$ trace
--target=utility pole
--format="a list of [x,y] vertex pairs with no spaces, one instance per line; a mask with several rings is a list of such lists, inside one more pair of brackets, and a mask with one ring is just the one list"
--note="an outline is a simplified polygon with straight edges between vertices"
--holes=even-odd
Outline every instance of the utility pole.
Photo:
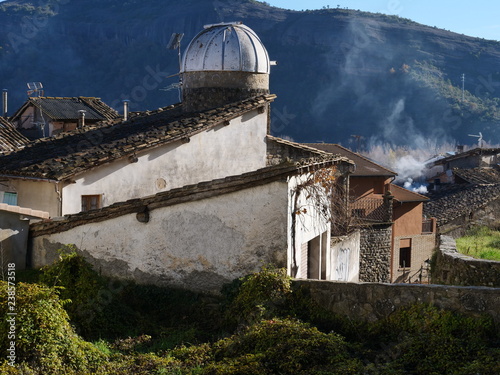
[[464,102],[464,88],[465,78],[465,74],[462,74],[461,78],[462,80],[462,102]]

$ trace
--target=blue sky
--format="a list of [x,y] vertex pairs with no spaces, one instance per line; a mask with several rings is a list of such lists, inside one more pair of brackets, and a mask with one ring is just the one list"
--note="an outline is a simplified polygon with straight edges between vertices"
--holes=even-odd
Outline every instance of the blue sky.
[[455,0],[351,0],[266,0],[269,4],[282,8],[299,10],[312,9],[319,9],[328,5],[332,8],[340,7],[366,11],[397,15],[426,25],[433,26],[468,35],[487,39],[500,40],[500,2],[489,0],[477,0],[473,1]]

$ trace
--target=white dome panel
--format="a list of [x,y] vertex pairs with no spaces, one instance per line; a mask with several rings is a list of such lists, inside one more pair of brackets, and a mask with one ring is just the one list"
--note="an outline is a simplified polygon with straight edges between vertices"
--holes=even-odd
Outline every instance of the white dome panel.
[[270,63],[267,51],[258,37],[253,30],[243,24],[235,23],[222,23],[224,24],[209,25],[192,40],[188,46],[185,52],[182,63],[181,72],[200,71],[239,71],[270,74]]

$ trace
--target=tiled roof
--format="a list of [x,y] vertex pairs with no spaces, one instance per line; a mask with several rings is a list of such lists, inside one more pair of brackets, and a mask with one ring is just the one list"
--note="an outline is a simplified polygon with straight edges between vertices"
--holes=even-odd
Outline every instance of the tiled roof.
[[468,156],[483,155],[490,155],[499,154],[500,152],[500,148],[476,148],[460,153],[456,154],[434,161],[434,165],[444,164],[450,161],[470,157]]
[[402,187],[392,184],[390,184],[390,191],[395,201],[404,202],[425,202],[429,200],[429,198],[420,194],[411,191]]
[[16,206],[10,205],[4,203],[0,203],[0,211],[4,211],[8,212],[15,213],[26,216],[36,217],[37,218],[48,219],[49,217],[49,213],[44,211],[34,210],[33,209]]
[[351,176],[356,177],[374,177],[376,176],[393,177],[397,175],[397,173],[382,166],[357,153],[354,152],[337,144],[317,143],[307,143],[303,145],[311,147],[333,154],[339,154],[348,158],[356,163],[356,169]]
[[453,174],[463,180],[469,183],[476,184],[496,184],[500,183],[500,171],[494,168],[477,168],[467,169],[457,168],[453,168]]
[[424,203],[424,213],[429,217],[436,217],[439,226],[445,224],[461,216],[477,210],[487,205],[488,203],[500,198],[500,184],[488,185],[458,184],[454,184],[449,186],[442,185],[438,191],[432,191],[428,194],[431,201]]
[[29,140],[15,129],[11,123],[10,123],[4,118],[0,116],[0,154],[5,152],[9,152],[18,150],[22,148],[29,143]]
[[278,181],[286,181],[288,176],[296,175],[308,171],[345,163],[349,164],[345,157],[335,157],[331,156],[322,161],[313,160],[305,160],[300,164],[289,162],[267,167],[240,175],[232,176],[173,189],[165,192],[161,192],[151,196],[120,202],[103,208],[65,216],[64,219],[59,219],[32,224],[30,228],[30,234],[34,237],[53,233],[66,231],[74,227],[94,222],[101,222],[112,218],[134,213],[141,213],[158,208],[214,197]]
[[28,99],[22,107],[12,116],[12,120],[16,120],[24,111],[28,107],[32,105],[40,109],[49,117],[53,120],[78,120],[80,110],[86,110],[85,119],[93,121],[111,120],[119,117],[118,113],[113,109],[101,101],[100,98],[88,97],[34,97]]
[[138,152],[172,142],[188,138],[193,135],[235,118],[247,112],[264,106],[275,99],[275,95],[263,95],[218,108],[198,113],[184,113],[180,105],[162,108],[155,111],[142,113],[125,122],[107,121],[100,126],[81,129],[68,133],[63,133],[51,138],[40,139],[30,144],[20,151],[1,157],[0,170],[0,175],[41,178],[56,180],[63,180],[100,165],[133,155]]

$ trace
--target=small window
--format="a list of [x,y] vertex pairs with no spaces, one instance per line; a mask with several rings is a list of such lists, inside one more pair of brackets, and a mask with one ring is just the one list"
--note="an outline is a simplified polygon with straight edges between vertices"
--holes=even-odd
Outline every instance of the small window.
[[101,208],[101,195],[83,195],[82,198],[82,212]]
[[402,268],[410,268],[411,266],[411,247],[402,247],[404,248],[400,248],[399,267]]
[[10,205],[17,206],[17,193],[11,192],[4,192],[3,197],[2,203],[4,203]]

